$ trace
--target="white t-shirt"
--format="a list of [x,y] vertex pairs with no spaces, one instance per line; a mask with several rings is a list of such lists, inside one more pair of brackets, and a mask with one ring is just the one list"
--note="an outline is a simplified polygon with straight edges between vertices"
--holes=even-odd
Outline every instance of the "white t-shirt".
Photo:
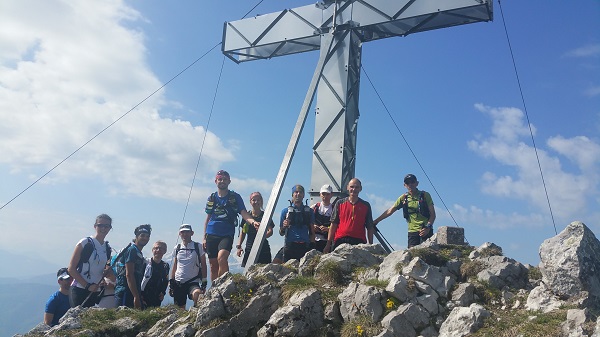
[[[177,262],[177,268],[175,274],[175,280],[183,283],[191,279],[196,277],[199,273],[201,265],[198,256],[197,252],[195,251],[194,240],[185,246],[181,243],[181,247],[178,253],[177,250],[177,245],[175,248],[173,254],[176,254]],[[198,243],[199,253],[200,256],[204,255],[205,253],[203,249],[202,244]],[[198,280],[199,283],[201,280]]]
[[[82,264],[82,267],[80,273],[83,278],[89,283],[99,283],[103,276],[104,269],[107,262],[107,246],[106,241],[102,245],[97,239],[93,237],[91,243],[89,243],[87,237],[80,240],[78,244],[85,248],[86,244],[93,244],[95,248],[90,255],[88,262]],[[85,288],[74,279],[72,286],[76,286],[80,288]]]
[[[323,202],[319,202],[319,207],[317,211],[319,214],[331,217],[332,212],[333,208],[333,203],[331,203],[327,206],[325,206]],[[318,241],[326,241],[327,239],[327,235],[316,233],[315,236],[315,240]],[[313,208],[317,205],[315,204],[310,207]]]

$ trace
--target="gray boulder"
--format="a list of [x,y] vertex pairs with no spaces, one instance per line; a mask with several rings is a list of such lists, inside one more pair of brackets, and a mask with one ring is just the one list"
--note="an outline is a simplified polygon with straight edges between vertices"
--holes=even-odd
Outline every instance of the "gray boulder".
[[316,330],[322,326],[324,313],[321,301],[321,295],[319,291],[315,289],[309,289],[293,294],[287,305],[277,309],[263,327],[258,330],[257,337],[285,336],[314,336]]
[[490,317],[490,312],[482,306],[478,304],[472,304],[468,307],[457,307],[453,309],[448,317],[441,326],[439,333],[439,337],[460,337],[465,336],[480,329],[483,325],[485,318]]
[[583,222],[577,221],[571,223],[560,233],[555,237],[545,240],[540,247],[539,253],[541,258],[540,269],[542,276],[542,280],[553,293],[564,299],[574,298],[582,298],[582,305],[600,308],[600,243],[591,230]]
[[340,311],[342,316],[345,321],[349,321],[357,316],[362,315],[371,317],[374,321],[378,321],[382,317],[384,310],[383,311],[384,291],[374,287],[352,282],[338,297],[340,304]]

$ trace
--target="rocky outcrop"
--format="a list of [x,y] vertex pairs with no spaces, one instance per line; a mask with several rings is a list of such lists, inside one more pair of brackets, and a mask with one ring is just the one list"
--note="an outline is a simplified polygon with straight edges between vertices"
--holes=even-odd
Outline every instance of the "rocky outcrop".
[[542,281],[552,294],[563,300],[582,301],[586,305],[594,306],[596,309],[600,309],[600,243],[591,230],[581,222],[577,221],[570,224],[560,233],[555,237],[545,240],[540,247],[539,252],[541,261],[540,268],[542,275]]
[[[420,246],[386,255],[379,245],[342,245],[328,255],[312,250],[300,261],[290,261],[283,265],[255,265],[247,275],[227,273],[215,281],[197,305],[186,312],[174,307],[160,308],[162,317],[149,326],[135,317],[136,310],[118,308],[120,318],[102,324],[102,331],[94,330],[82,323],[81,315],[107,309],[71,309],[54,328],[38,326],[27,336],[62,336],[69,329],[69,335],[97,337],[113,335],[146,337],[331,336],[423,337],[446,336],[465,336],[478,330],[499,311],[528,309],[532,318],[546,311],[565,310],[565,318],[555,335],[568,336],[600,336],[597,306],[599,293],[600,243],[584,223],[574,222],[556,237],[545,241],[540,250],[542,261],[539,280],[531,279],[535,267],[527,266],[502,255],[502,248],[492,243],[485,243],[478,248],[461,245],[442,245],[433,238]],[[559,309],[565,304],[571,304],[571,310]]]

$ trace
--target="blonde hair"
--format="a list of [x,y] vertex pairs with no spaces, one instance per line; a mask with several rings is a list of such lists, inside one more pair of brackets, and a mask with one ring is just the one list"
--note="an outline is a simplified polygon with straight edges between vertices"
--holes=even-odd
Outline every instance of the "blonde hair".
[[155,242],[154,245],[154,246],[158,245],[162,250],[164,247],[164,252],[168,251],[167,250],[167,246],[166,242],[162,241],[163,240],[159,240]]

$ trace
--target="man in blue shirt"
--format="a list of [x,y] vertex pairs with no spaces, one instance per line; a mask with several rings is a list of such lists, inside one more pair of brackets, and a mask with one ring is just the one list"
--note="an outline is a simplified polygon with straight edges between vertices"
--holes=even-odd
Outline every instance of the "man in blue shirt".
[[122,258],[125,268],[125,272],[118,273],[117,278],[117,283],[115,289],[115,298],[118,306],[125,306],[137,309],[143,309],[141,295],[141,284],[145,270],[145,260],[141,251],[145,245],[149,242],[152,227],[148,224],[138,226],[134,231],[135,237],[132,244],[127,247],[123,252]]
[[300,260],[315,244],[315,232],[314,230],[315,218],[313,210],[302,202],[305,195],[305,191],[303,185],[295,185],[292,189],[292,206],[282,209],[280,219],[280,227],[279,234],[284,237],[284,245],[276,255],[272,263],[284,263],[291,259],[295,259]]
[[218,190],[210,195],[208,198],[205,210],[207,214],[204,227],[205,231],[203,243],[203,247],[209,258],[211,281],[212,281],[229,271],[228,259],[233,246],[233,242],[237,223],[237,214],[239,213],[246,222],[251,225],[257,227],[260,225],[246,210],[242,197],[237,193],[227,188],[231,182],[229,172],[220,169],[215,176],[215,180]]
[[59,290],[50,296],[46,304],[44,315],[44,322],[46,325],[53,326],[58,324],[59,320],[70,308],[69,296],[72,279],[68,273],[67,268],[60,268],[57,273],[57,281],[59,285]]

